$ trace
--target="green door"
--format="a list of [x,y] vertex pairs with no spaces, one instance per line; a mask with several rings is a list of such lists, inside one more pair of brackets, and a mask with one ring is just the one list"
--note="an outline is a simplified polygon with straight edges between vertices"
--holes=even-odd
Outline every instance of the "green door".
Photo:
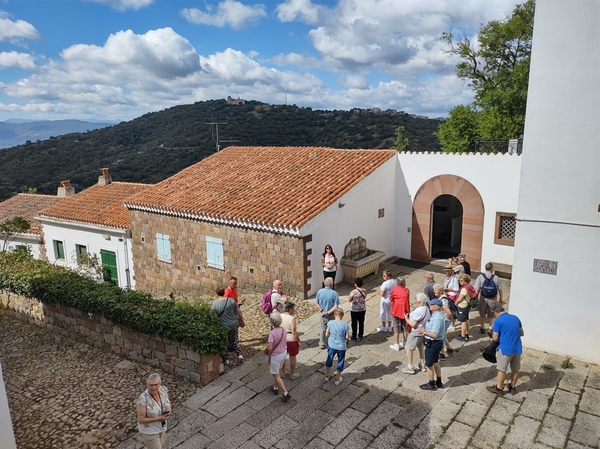
[[118,274],[116,253],[111,251],[104,250],[100,250],[101,260],[103,267],[110,276],[109,282],[113,284],[118,286]]

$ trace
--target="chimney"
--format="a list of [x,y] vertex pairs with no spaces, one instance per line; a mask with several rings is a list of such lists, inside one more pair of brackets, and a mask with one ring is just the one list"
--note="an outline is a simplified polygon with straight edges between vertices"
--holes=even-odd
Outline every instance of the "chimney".
[[60,197],[69,197],[74,195],[75,194],[74,187],[71,186],[70,181],[71,180],[63,180],[65,181],[61,181],[61,185],[58,188],[57,196]]
[[112,181],[112,179],[109,173],[109,169],[107,168],[101,168],[101,174],[99,177],[98,181],[98,185],[103,186],[109,185]]

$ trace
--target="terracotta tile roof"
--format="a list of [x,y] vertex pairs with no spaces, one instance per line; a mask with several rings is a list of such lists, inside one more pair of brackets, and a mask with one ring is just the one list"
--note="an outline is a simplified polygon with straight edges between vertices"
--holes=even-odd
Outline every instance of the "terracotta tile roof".
[[149,189],[151,185],[146,184],[119,182],[113,182],[105,186],[95,185],[76,194],[55,205],[40,212],[40,216],[85,223],[125,229],[129,227],[128,209],[123,205],[126,198]]
[[397,154],[395,150],[346,150],[316,147],[250,147],[232,146],[209,157],[127,200],[126,207],[159,213],[276,231],[297,233],[297,229],[337,200],[365,177]]
[[13,218],[19,216],[30,221],[31,227],[27,234],[32,234],[41,235],[41,227],[39,221],[33,219],[34,215],[37,215],[40,211],[65,200],[65,197],[60,197],[47,195],[33,194],[26,194],[22,193],[0,203],[0,223]]

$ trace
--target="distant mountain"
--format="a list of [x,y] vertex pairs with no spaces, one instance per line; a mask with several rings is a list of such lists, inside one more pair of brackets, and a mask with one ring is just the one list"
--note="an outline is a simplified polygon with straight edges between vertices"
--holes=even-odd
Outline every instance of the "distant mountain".
[[222,100],[213,100],[187,105],[177,106],[158,112],[150,113],[133,120],[97,130],[58,136],[39,142],[35,141],[0,151],[0,201],[29,188],[37,188],[38,193],[55,194],[61,180],[70,180],[77,192],[96,183],[101,167],[109,167],[113,179],[117,181],[156,183],[216,152],[215,126],[208,124],[217,122],[221,149],[229,145],[260,146],[320,146],[353,149],[373,149],[390,148],[395,144],[397,127],[403,126],[410,142],[409,151],[439,151],[439,142],[433,134],[440,124],[439,120],[409,115],[404,112],[356,109],[349,111],[331,111],[283,105],[275,106],[253,101],[235,100],[236,104]]
[[15,119],[10,119],[3,122],[0,121],[0,149],[12,147],[16,145],[24,144],[28,141],[33,142],[50,138],[52,136],[57,136],[75,132],[79,133],[114,125],[115,123],[101,123],[76,120],[41,120]]

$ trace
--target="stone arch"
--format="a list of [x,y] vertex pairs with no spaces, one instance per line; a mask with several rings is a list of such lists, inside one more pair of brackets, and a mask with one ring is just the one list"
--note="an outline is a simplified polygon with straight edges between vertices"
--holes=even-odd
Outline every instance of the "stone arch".
[[417,192],[413,201],[411,252],[411,259],[430,263],[430,240],[432,220],[432,205],[436,198],[445,194],[454,196],[462,203],[463,209],[462,243],[461,250],[467,254],[467,258],[473,270],[480,271],[481,267],[481,256],[483,236],[484,210],[483,200],[477,189],[467,179],[454,175],[440,175],[430,179],[423,184]]

